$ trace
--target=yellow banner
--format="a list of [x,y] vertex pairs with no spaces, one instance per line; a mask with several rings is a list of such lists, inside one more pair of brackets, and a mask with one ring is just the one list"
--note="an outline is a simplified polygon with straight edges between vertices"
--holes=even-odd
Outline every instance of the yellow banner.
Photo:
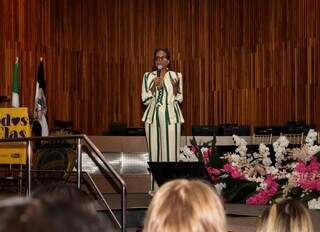
[[[22,138],[31,136],[31,129],[29,121],[28,112],[28,108],[22,107],[20,108],[0,108],[0,138]],[[8,143],[2,144],[0,142],[0,164],[26,164],[26,143]]]

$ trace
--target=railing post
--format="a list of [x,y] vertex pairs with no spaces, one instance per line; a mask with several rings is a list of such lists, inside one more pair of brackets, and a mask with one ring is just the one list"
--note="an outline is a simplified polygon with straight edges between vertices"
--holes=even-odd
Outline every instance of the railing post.
[[122,232],[126,232],[127,222],[127,200],[126,195],[127,197],[126,190],[127,192],[126,187],[126,185],[122,186]]
[[27,145],[27,188],[26,195],[29,199],[31,196],[31,167],[32,149],[31,142],[32,141],[28,140]]
[[82,166],[81,161],[82,163],[81,158],[82,160],[81,155],[81,140],[79,137],[77,140],[77,186],[79,190],[81,187],[81,176]]

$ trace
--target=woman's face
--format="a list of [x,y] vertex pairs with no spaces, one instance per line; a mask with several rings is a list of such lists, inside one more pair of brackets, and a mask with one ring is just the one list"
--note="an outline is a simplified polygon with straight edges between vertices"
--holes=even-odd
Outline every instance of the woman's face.
[[167,60],[167,55],[164,51],[160,50],[156,53],[155,60],[155,65],[157,68],[160,64],[163,68],[166,68],[168,66],[169,62],[168,58]]

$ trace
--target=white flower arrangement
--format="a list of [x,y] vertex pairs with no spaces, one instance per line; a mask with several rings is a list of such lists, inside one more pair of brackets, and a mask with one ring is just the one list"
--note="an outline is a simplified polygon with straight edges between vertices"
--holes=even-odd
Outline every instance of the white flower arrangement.
[[320,209],[320,197],[316,199],[315,198],[309,201],[308,202],[308,208],[311,209]]
[[311,147],[312,145],[313,147],[315,140],[316,142],[317,136],[317,132],[314,131],[314,129],[310,129],[305,140],[306,144]]
[[306,139],[305,139],[308,150],[307,152],[308,152],[309,157],[310,157],[319,152],[320,150],[320,146],[316,145],[314,145],[315,140],[316,142],[317,136],[317,132],[316,132],[312,129],[310,129],[307,135]]
[[[319,175],[320,157],[320,146],[314,145],[317,135],[314,130],[310,130],[306,138],[306,142],[301,148],[288,149],[289,141],[285,136],[280,136],[273,144],[273,150],[275,153],[275,163],[270,157],[269,147],[264,144],[260,144],[257,152],[252,153],[247,153],[247,142],[243,139],[233,134],[233,139],[237,147],[234,152],[228,152],[219,157],[222,161],[223,168],[212,163],[207,163],[208,147],[200,147],[197,151],[194,147],[191,149],[186,146],[182,149],[180,156],[180,160],[185,161],[195,161],[200,160],[195,153],[202,155],[203,160],[206,164],[209,173],[213,173],[215,187],[219,195],[223,195],[229,200],[228,196],[235,197],[233,187],[239,183],[239,189],[243,190],[243,185],[250,186],[248,193],[254,189],[245,201],[248,204],[264,204],[271,203],[279,197],[283,198],[288,197],[298,198],[307,203],[310,209],[320,209],[320,194],[318,188],[320,181]],[[311,175],[314,171],[314,176]]]
[[200,149],[202,154],[210,149],[207,147],[203,147]]
[[179,160],[179,161],[188,162],[197,162],[198,160],[198,159],[193,152],[188,146],[184,146],[180,153]]
[[240,154],[240,156],[245,157],[246,155],[247,149],[246,144],[247,146],[247,142],[243,139],[235,135],[232,136],[236,146],[237,146],[236,152]]
[[222,192],[224,188],[225,189],[226,188],[226,184],[224,183],[219,183],[215,185],[214,186],[214,187],[216,191],[219,196],[222,196]]
[[275,153],[276,162],[276,166],[280,166],[279,165],[283,160],[285,160],[286,149],[289,144],[289,140],[284,136],[280,136],[273,144],[273,148]]
[[310,129],[305,140],[306,143],[301,147],[303,148],[297,148],[293,149],[290,151],[292,154],[293,159],[296,160],[306,162],[310,161],[312,157],[320,151],[320,146],[314,144],[317,138],[317,133],[312,129]]

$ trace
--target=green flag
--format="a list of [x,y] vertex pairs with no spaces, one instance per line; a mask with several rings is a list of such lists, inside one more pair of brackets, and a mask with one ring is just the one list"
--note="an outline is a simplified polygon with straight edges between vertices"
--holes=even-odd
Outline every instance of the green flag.
[[12,107],[18,107],[20,106],[19,99],[19,93],[20,89],[19,82],[19,71],[18,58],[16,58],[16,62],[13,67],[12,85]]

